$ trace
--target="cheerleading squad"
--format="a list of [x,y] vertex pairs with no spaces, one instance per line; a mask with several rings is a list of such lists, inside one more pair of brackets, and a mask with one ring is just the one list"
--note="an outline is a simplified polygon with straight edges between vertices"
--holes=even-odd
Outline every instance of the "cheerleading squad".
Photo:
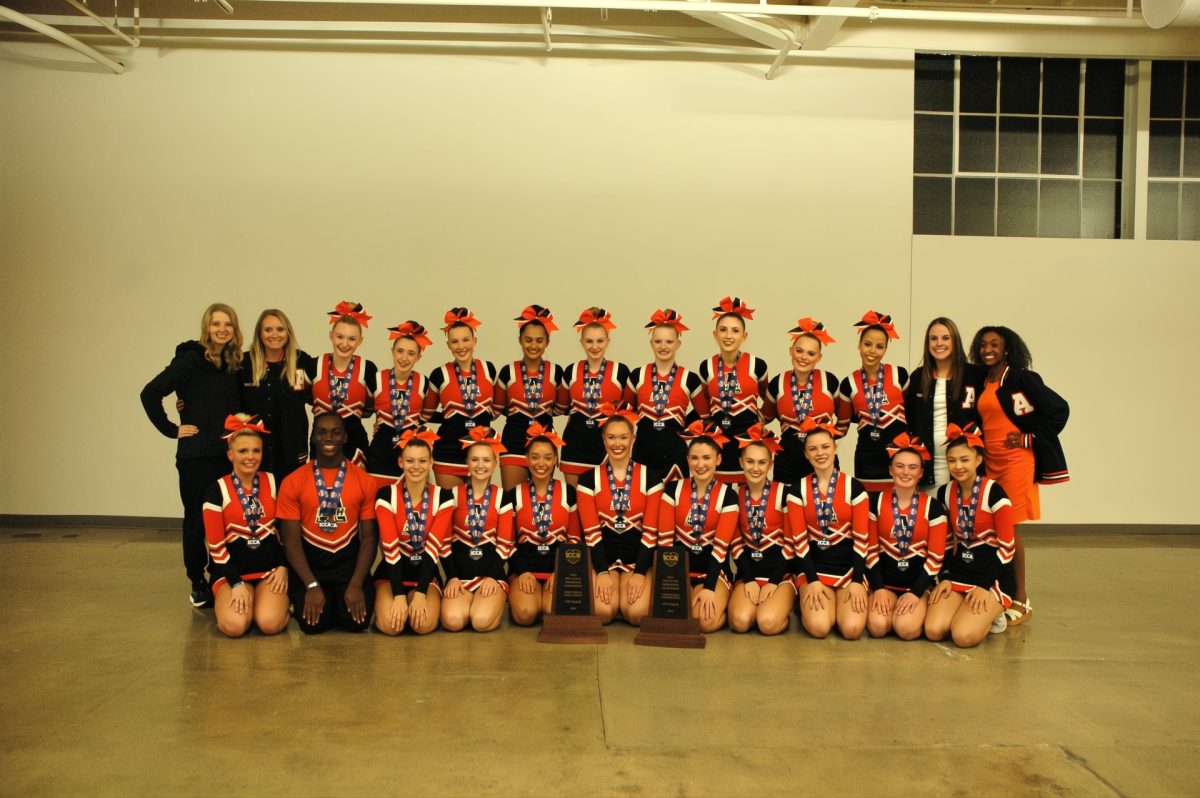
[[[675,361],[686,326],[676,310],[658,309],[646,324],[654,361],[634,371],[605,357],[615,324],[607,310],[588,307],[575,323],[584,357],[563,368],[544,359],[555,324],[549,309],[531,304],[516,318],[521,358],[499,367],[475,357],[479,321],[466,307],[448,310],[442,328],[452,359],[425,376],[414,370],[432,339],[415,320],[389,328],[393,365],[382,370],[357,354],[371,316],[349,301],[329,313],[331,351],[315,358],[299,350],[288,316],[275,308],[261,313],[246,353],[234,309],[215,303],[204,314],[200,341],[181,343],[172,362],[141,393],[148,417],[163,434],[178,439],[176,462],[184,508],[183,546],[194,606],[214,606],[219,630],[236,638],[255,626],[268,635],[284,629],[292,612],[305,634],[334,628],[385,633],[496,629],[507,607],[512,623],[529,626],[551,611],[555,549],[565,541],[586,543],[591,557],[596,615],[637,625],[650,609],[654,548],[679,544],[689,550],[692,610],[703,631],[782,633],[794,611],[809,635],[926,637],[968,646],[1031,617],[1019,524],[1039,517],[1038,486],[1068,479],[1059,438],[1069,406],[1031,371],[1027,345],[1006,327],[984,327],[965,351],[955,323],[940,317],[928,325],[921,365],[912,373],[883,361],[897,334],[890,317],[871,310],[856,324],[861,368],[841,380],[817,367],[833,338],[822,323],[803,317],[791,331],[791,369],[771,377],[764,361],[742,351],[754,310],[728,296],[714,308],[716,353],[692,372]],[[842,470],[837,444],[855,424],[854,477]],[[176,393],[181,423],[170,422],[161,400]],[[560,438],[553,420],[568,416]]]

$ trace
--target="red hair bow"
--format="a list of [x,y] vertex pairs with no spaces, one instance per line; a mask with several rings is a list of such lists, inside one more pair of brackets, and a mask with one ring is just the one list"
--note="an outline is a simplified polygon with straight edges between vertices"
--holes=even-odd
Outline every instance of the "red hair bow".
[[610,420],[618,416],[623,418],[629,422],[635,429],[640,417],[637,413],[625,407],[618,407],[611,402],[605,402],[599,408],[599,413],[604,417],[599,423],[601,427]]
[[947,425],[946,432],[946,446],[959,439],[965,439],[969,446],[977,448],[984,448],[984,442],[977,429],[972,424],[966,428],[961,427],[956,424],[952,423]]
[[915,451],[922,459],[927,461],[931,460],[931,456],[928,450],[915,436],[911,436],[906,432],[902,432],[894,438],[891,445],[887,447],[888,458],[892,458],[902,451],[907,450]]
[[747,430],[745,436],[737,436],[740,450],[754,444],[764,445],[773,455],[780,452],[784,449],[772,431],[765,429],[762,423],[756,423]]
[[646,329],[651,329],[661,326],[673,327],[679,334],[690,329],[682,323],[682,318],[678,312],[669,308],[656,310],[652,315],[648,323],[644,325]]
[[484,444],[489,445],[497,456],[506,451],[506,449],[490,427],[477,426],[471,429],[469,434],[465,437],[460,439],[463,448],[467,449],[476,444]]
[[800,427],[800,431],[805,434],[818,430],[823,430],[836,440],[839,436],[835,426],[829,424],[815,422],[811,416],[805,418]]
[[713,318],[716,319],[728,314],[736,315],[745,320],[752,320],[755,310],[745,305],[739,297],[733,297],[727,296],[720,300],[719,304],[712,309],[714,313]]
[[538,322],[545,328],[548,333],[555,332],[559,329],[554,322],[552,313],[549,309],[539,305],[534,304],[526,307],[519,316],[513,319],[521,325],[531,322]]
[[441,328],[443,332],[448,333],[451,328],[457,324],[464,324],[474,331],[481,325],[480,321],[474,317],[473,313],[467,308],[463,307],[455,307],[447,311],[444,316],[445,326]]
[[808,335],[815,338],[824,345],[835,344],[835,339],[828,333],[824,324],[815,320],[810,317],[805,317],[797,320],[797,326],[793,328],[789,331],[792,336],[793,341],[802,336]]
[[352,318],[364,328],[368,327],[368,322],[373,317],[365,313],[361,304],[348,301],[343,301],[338,303],[334,310],[327,313],[330,324],[335,324],[343,317],[348,317]]
[[888,338],[894,340],[899,340],[900,337],[894,326],[890,315],[882,314],[870,309],[854,326],[858,328],[860,336],[870,327],[877,326],[884,330]]
[[551,428],[543,427],[540,423],[534,422],[527,429],[526,443],[527,447],[535,438],[543,438],[550,441],[557,449],[561,449],[564,445],[562,438]]
[[415,321],[409,320],[401,324],[393,327],[388,328],[390,333],[389,340],[394,340],[406,337],[410,337],[417,343],[421,350],[423,350],[431,345],[432,341],[427,335],[427,330],[422,325]]
[[722,447],[729,442],[729,438],[716,428],[706,428],[702,420],[697,420],[678,433],[681,438],[689,443],[698,438],[707,438],[713,441],[718,447]]
[[225,440],[231,440],[234,435],[244,430],[246,430],[260,434],[270,434],[261,421],[256,423],[257,416],[243,416],[231,414],[226,417],[224,427],[229,433],[221,437]]
[[405,448],[410,443],[414,441],[420,441],[432,448],[440,436],[424,427],[417,428],[409,428],[402,433],[395,445],[401,449]]
[[597,324],[609,332],[615,330],[616,326],[612,320],[611,313],[602,308],[591,309],[590,308],[583,311],[574,326],[575,328],[579,329],[592,324]]

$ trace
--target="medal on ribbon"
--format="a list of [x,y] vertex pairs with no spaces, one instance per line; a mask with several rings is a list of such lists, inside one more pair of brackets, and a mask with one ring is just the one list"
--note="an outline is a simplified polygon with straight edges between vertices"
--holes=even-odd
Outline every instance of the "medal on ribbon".
[[605,463],[609,490],[612,500],[611,504],[612,510],[616,517],[612,528],[617,531],[623,531],[627,525],[625,515],[629,510],[631,505],[630,500],[631,483],[633,478],[632,465],[630,466],[623,486],[618,486],[611,463]]
[[318,526],[325,531],[332,531],[336,529],[340,519],[344,520],[344,514],[341,510],[341,496],[349,462],[343,458],[339,466],[337,475],[332,486],[326,485],[321,469],[315,460],[312,464],[315,485],[319,503],[317,518]]

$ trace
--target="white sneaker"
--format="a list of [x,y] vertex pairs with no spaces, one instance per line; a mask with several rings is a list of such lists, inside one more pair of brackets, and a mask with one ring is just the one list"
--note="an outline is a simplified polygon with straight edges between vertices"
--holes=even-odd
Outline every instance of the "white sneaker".
[[1001,612],[992,623],[989,632],[991,634],[996,634],[1005,632],[1008,626],[1007,616],[1002,612]]

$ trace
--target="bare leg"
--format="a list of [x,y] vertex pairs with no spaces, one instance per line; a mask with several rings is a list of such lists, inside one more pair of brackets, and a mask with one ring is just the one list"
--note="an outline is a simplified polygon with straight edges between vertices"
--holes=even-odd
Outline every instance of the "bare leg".
[[962,648],[967,648],[975,646],[988,636],[991,625],[998,614],[1003,611],[1003,607],[990,592],[985,592],[986,602],[981,611],[975,611],[965,600],[954,615],[951,625],[951,635],[956,645]]
[[254,610],[253,612],[255,623],[264,635],[271,635],[279,633],[285,629],[290,619],[290,600],[286,591],[279,593],[273,593],[265,579],[259,581],[255,588]]
[[452,598],[442,598],[440,615],[442,624],[447,631],[456,632],[462,630],[470,621],[471,608],[474,596],[470,591],[462,590],[458,595]]
[[690,599],[693,603],[693,612],[700,624],[701,632],[707,634],[720,630],[725,624],[726,618],[726,612],[730,598],[730,591],[723,581],[719,581],[715,587],[716,601],[716,612],[712,618],[706,619],[700,616],[698,607],[695,603],[699,592],[703,589],[703,585],[696,585],[691,588]]
[[[377,630],[389,636],[395,636],[401,633],[405,626],[407,618],[407,601],[404,595],[394,596],[389,582],[384,581],[376,584],[375,615],[374,623]],[[397,623],[393,625],[392,619],[393,615],[397,616]]]
[[[437,629],[440,617],[441,597],[440,591],[431,585],[426,592],[424,601],[426,608],[424,623],[416,623],[412,617],[407,618],[410,628],[419,635],[425,635]],[[407,599],[411,617],[414,590],[409,592]]]
[[218,629],[227,636],[233,638],[242,637],[249,629],[254,619],[254,595],[252,591],[245,614],[241,614],[232,609],[229,605],[233,590],[227,582],[223,582],[214,597],[214,608]]
[[943,641],[949,633],[953,619],[963,602],[963,594],[952,592],[935,602],[929,605],[925,616],[925,636],[932,641]]
[[730,629],[735,632],[742,633],[748,632],[754,624],[756,619],[757,605],[752,602],[746,594],[746,586],[744,581],[740,580],[735,583],[731,594],[727,611]]
[[643,618],[648,615],[650,610],[654,571],[653,567],[645,576],[646,582],[645,588],[637,600],[629,603],[628,596],[628,582],[634,576],[634,572],[621,573],[619,581],[619,609],[621,616],[634,626],[639,626]]
[[760,601],[756,614],[759,631],[764,635],[777,635],[787,630],[790,616],[795,606],[796,600],[796,593],[794,583],[789,580],[781,584],[777,588],[766,600]]
[[507,595],[501,587],[497,586],[494,593],[484,597],[477,590],[470,609],[470,622],[473,629],[478,632],[489,632],[494,630],[500,625],[504,608],[507,602]]
[[837,590],[837,626],[843,637],[848,640],[855,640],[860,637],[865,627],[867,615],[866,609],[860,612],[853,610],[850,601],[850,590],[848,586]]
[[893,614],[896,608],[897,597],[891,590],[883,591],[882,598],[886,605],[884,612],[877,612],[875,606],[875,591],[870,592],[868,599],[869,603],[867,622],[867,630],[871,637],[876,638],[884,637],[892,630],[893,620]]
[[510,610],[510,615],[513,623],[520,626],[531,626],[537,621],[542,609],[542,587],[535,582],[534,593],[526,593],[520,588],[519,583],[520,575],[509,577],[509,590],[508,599]]

